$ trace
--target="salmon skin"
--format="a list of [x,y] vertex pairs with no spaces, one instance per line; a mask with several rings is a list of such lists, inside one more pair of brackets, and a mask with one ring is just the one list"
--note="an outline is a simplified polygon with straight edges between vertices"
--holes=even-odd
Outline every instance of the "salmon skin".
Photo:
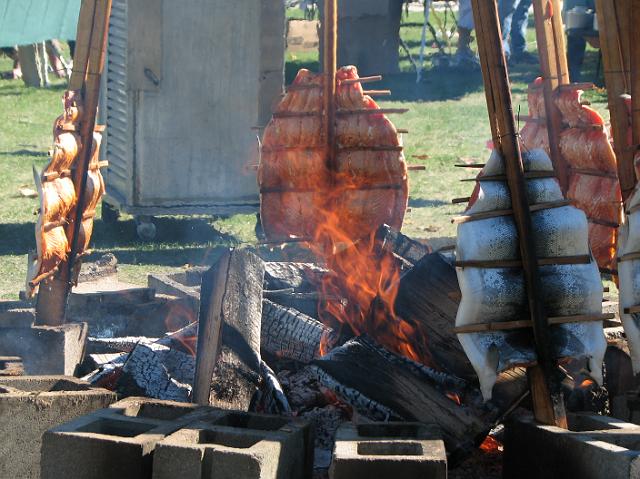
[[[601,314],[603,290],[598,267],[590,252],[588,241],[588,225],[585,213],[572,205],[537,210],[531,213],[536,253],[539,258],[548,258],[574,256],[590,256],[588,264],[547,264],[540,266],[541,292],[547,316],[565,316]],[[494,266],[481,267],[458,266],[456,269],[462,296],[456,319],[456,327],[478,324],[520,320],[529,316],[522,268]],[[499,372],[513,367],[530,365],[536,361],[531,328],[501,331],[462,333],[457,336],[478,375],[484,399],[490,399]],[[484,216],[480,219],[464,222],[458,226],[456,249],[456,261],[517,261],[520,257],[516,227],[512,215]],[[607,345],[601,323],[588,322],[563,324],[552,326],[552,345],[556,358],[585,358],[589,360],[590,373],[598,383],[602,384],[602,362]],[[511,209],[511,198],[505,180],[484,180],[480,183],[476,202],[467,211],[468,215]],[[564,197],[555,178],[534,177],[527,179],[527,195],[530,206],[561,201]],[[542,149],[522,153],[525,171],[538,173],[553,172],[551,161]],[[483,176],[505,175],[504,162],[495,150],[483,170]]]

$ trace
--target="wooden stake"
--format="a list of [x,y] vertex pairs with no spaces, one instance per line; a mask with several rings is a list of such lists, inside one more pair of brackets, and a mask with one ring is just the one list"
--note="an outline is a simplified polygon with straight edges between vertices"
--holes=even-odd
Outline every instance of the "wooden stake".
[[632,109],[631,122],[632,134],[633,156],[640,150],[640,31],[637,27],[640,21],[640,0],[631,0],[631,11],[630,16],[632,25],[636,26],[636,28],[631,28],[629,33],[630,37],[630,91],[632,99]]
[[631,28],[630,20],[632,0],[596,0],[596,10],[598,18],[599,34],[610,115],[611,128],[618,169],[618,174],[623,200],[627,199],[633,191],[636,181],[633,161],[634,151],[628,148],[628,138],[629,116],[621,95],[630,93],[630,49],[631,31],[637,28]]
[[58,272],[54,277],[43,282],[40,286],[36,306],[36,325],[58,325],[64,323],[67,300],[72,285],[73,271],[81,245],[77,243],[85,205],[85,194],[89,165],[91,157],[100,86],[100,82],[105,56],[111,7],[111,0],[83,0],[78,23],[77,46],[74,68],[69,86],[70,90],[82,90],[83,110],[80,127],[80,146],[73,174],[73,180],[76,192],[77,202],[76,208],[70,214],[72,220],[66,230],[71,250],[66,261],[60,264]]
[[327,162],[328,170],[334,175],[337,170],[335,146],[335,125],[336,103],[335,99],[336,93],[337,49],[337,0],[325,0],[324,5],[323,28],[323,72],[324,76],[323,93],[323,121],[324,143],[327,149]]
[[494,134],[493,143],[504,159],[508,186],[511,194],[514,219],[517,229],[524,276],[540,371],[533,372],[530,376],[535,418],[540,422],[567,428],[566,414],[555,362],[547,319],[540,296],[540,282],[531,217],[526,190],[524,170],[517,134],[498,14],[496,1],[472,0],[472,6],[478,42],[478,52],[480,57],[490,120]]
[[566,194],[568,187],[567,165],[562,157],[559,147],[559,135],[562,129],[562,120],[560,112],[553,101],[554,93],[557,87],[569,83],[569,77],[564,42],[564,35],[562,28],[561,11],[557,0],[533,0],[537,42],[543,80],[543,89],[546,123],[549,139],[550,157],[554,166],[562,191]]

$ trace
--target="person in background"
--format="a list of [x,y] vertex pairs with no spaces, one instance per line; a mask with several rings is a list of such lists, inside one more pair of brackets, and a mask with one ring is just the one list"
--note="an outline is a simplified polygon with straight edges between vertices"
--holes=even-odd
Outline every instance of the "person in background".
[[510,64],[519,64],[521,63],[534,64],[538,62],[537,56],[531,53],[526,51],[526,34],[528,23],[529,10],[532,4],[532,0],[499,0],[499,14],[503,39],[504,50],[507,60]]
[[7,79],[19,79],[22,77],[22,73],[18,57],[18,50],[16,46],[12,47],[6,47],[0,48],[0,52],[3,53],[11,59],[13,63],[12,71],[8,72],[4,72],[0,74],[2,78]]
[[471,45],[473,38],[471,34],[474,28],[474,22],[472,9],[470,0],[459,0],[458,21],[458,40],[456,53],[453,58],[452,67],[470,68],[479,67],[479,61],[475,52],[471,49]]
[[[581,71],[584,60],[587,42],[585,38],[585,30],[581,29],[567,29],[567,58],[570,82],[577,82],[581,81]],[[594,0],[565,0],[563,7],[563,14],[576,7],[583,7],[591,10],[595,12],[595,4]]]

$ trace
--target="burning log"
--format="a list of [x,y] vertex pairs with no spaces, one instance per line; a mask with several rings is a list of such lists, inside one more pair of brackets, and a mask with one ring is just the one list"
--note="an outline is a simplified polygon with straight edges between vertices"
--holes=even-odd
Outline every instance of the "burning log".
[[476,377],[475,373],[453,331],[461,295],[455,270],[452,264],[440,253],[431,253],[424,257],[409,271],[401,278],[395,305],[396,314],[408,322],[419,325],[428,339],[428,347],[433,363],[446,372],[473,382]]
[[[490,428],[490,424],[478,415],[478,411],[457,403],[469,393],[477,397],[479,393],[468,388],[466,382],[449,374],[437,372],[387,351],[366,337],[360,337],[347,342],[342,346],[334,349],[325,356],[312,363],[326,375],[319,375],[320,381],[332,380],[345,387],[339,392],[357,391],[358,396],[350,397],[346,394],[342,397],[356,407],[368,402],[373,408],[386,412],[389,417],[440,425],[447,448],[453,454],[462,454],[474,448],[474,441],[482,438]],[[335,384],[325,382],[325,386],[335,388]],[[410,361],[414,365],[408,368]]]
[[428,245],[412,239],[387,225],[383,225],[376,231],[376,241],[378,242],[380,250],[385,252],[392,253],[411,265],[415,265],[418,261],[428,254],[432,252],[432,248]]
[[308,363],[318,355],[323,341],[327,341],[333,331],[314,319],[292,308],[282,306],[265,299],[263,303],[261,337],[261,349],[277,356],[296,360],[301,362]]
[[265,270],[263,261],[248,250],[231,250],[223,255],[217,264],[204,274],[202,282],[193,401],[202,404],[210,404],[227,409],[248,410],[260,381],[260,339],[263,285]]

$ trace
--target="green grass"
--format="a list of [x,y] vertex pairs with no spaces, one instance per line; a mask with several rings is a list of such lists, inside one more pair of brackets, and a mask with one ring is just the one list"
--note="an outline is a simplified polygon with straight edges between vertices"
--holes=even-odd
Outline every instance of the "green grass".
[[[451,205],[451,198],[469,195],[473,184],[457,181],[471,177],[475,172],[453,166],[465,159],[483,162],[490,155],[485,145],[490,136],[481,76],[479,72],[466,73],[431,69],[431,58],[436,51],[429,41],[423,82],[416,84],[414,68],[404,55],[401,61],[401,74],[387,77],[374,88],[390,88],[394,94],[380,101],[383,107],[401,106],[410,108],[410,113],[392,118],[398,127],[408,129],[410,133],[405,135],[406,157],[410,164],[425,165],[427,170],[410,172],[410,211],[406,216],[403,230],[411,236],[429,239],[437,245],[452,241],[455,231],[450,218],[462,210],[461,205]],[[41,168],[47,161],[47,152],[52,142],[51,125],[61,110],[60,98],[64,90],[64,82],[58,81],[49,89],[26,89],[20,81],[0,80],[0,298],[15,298],[25,281],[27,251],[35,247],[33,227],[38,200],[21,197],[18,193],[20,185],[33,185],[31,165]],[[157,241],[145,244],[136,238],[134,219],[125,215],[116,225],[107,225],[97,220],[92,247],[96,255],[111,251],[118,257],[122,279],[144,285],[147,272],[178,269],[187,264],[212,263],[223,246],[255,242],[255,215],[240,215],[225,219],[174,217],[159,218]],[[539,74],[535,67],[515,67],[511,73],[515,107],[526,113],[526,85]],[[289,82],[301,66],[318,71],[318,54],[292,55],[288,54],[286,75]],[[415,59],[419,56],[420,27],[404,27],[400,32]],[[588,51],[585,80],[593,80],[597,57],[594,51]],[[589,93],[588,97],[596,108],[605,111],[605,96],[598,91]],[[410,13],[404,22],[417,23],[421,21],[420,13]],[[1,58],[0,71],[8,71],[11,65],[8,59]],[[535,44],[533,31],[529,30],[530,50]]]

